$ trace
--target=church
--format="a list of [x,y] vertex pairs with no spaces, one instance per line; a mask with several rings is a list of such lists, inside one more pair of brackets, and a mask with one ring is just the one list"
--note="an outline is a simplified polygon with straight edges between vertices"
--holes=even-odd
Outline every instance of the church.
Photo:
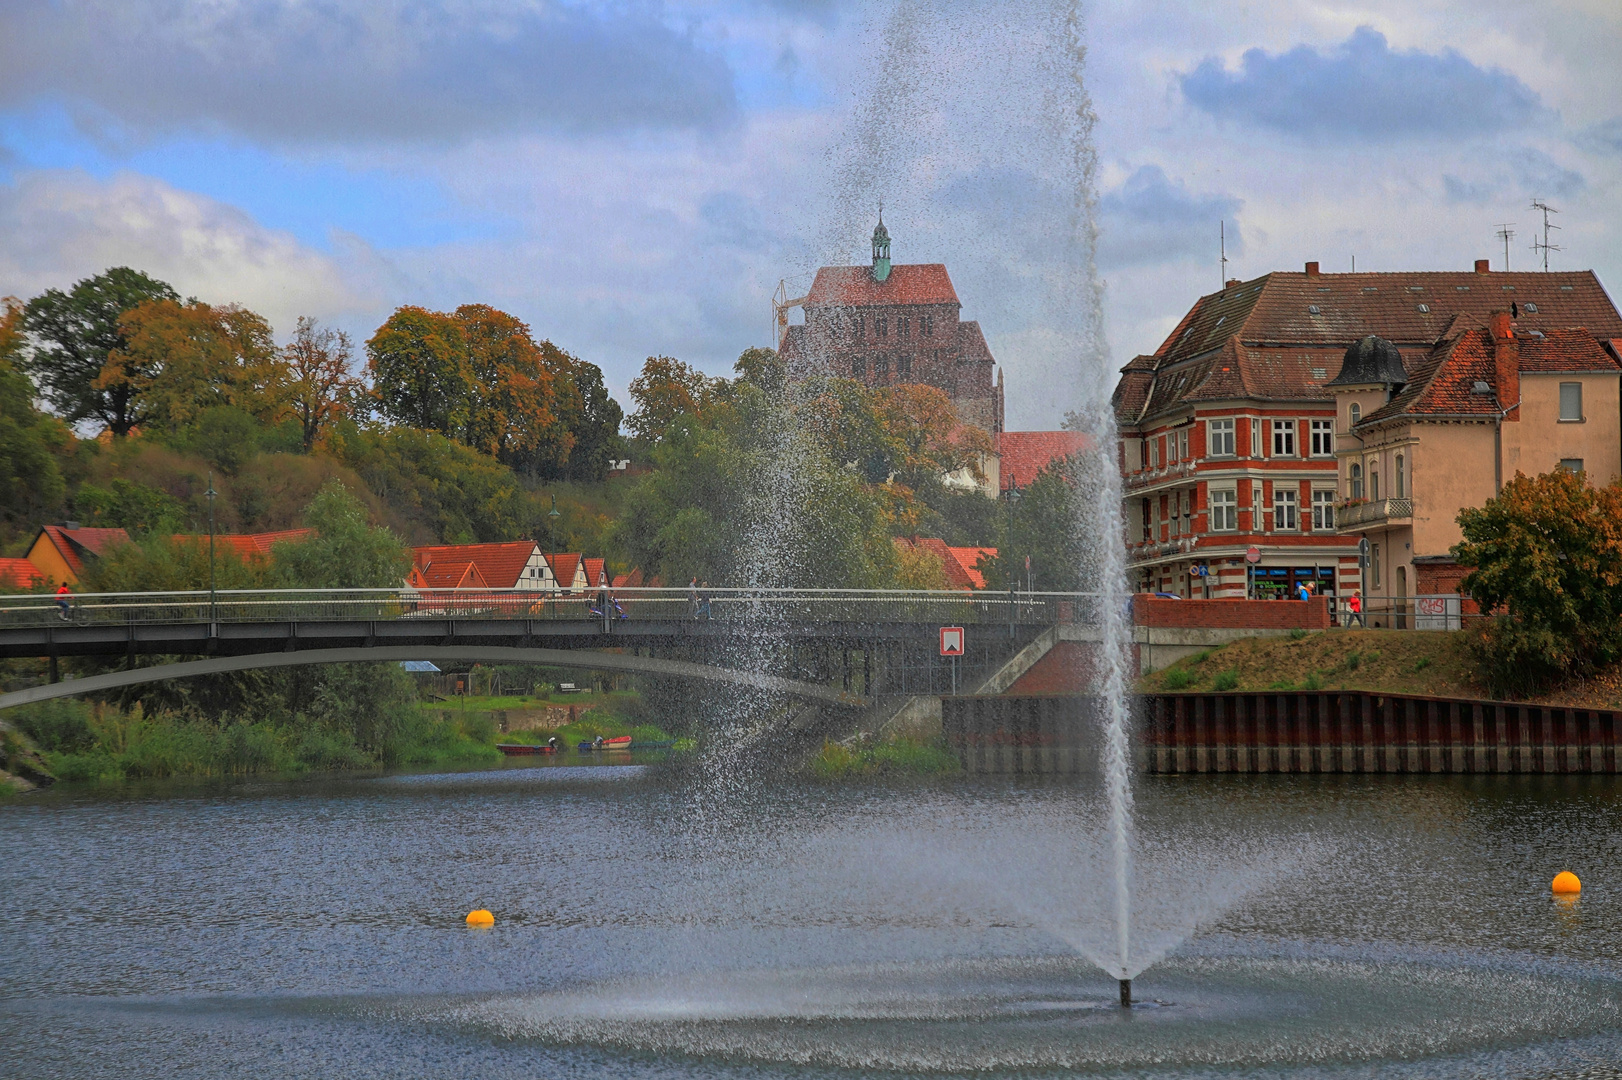
[[[961,304],[943,263],[891,265],[889,235],[881,216],[872,238],[872,265],[820,267],[806,296],[778,305],[779,351],[792,378],[826,374],[851,378],[872,386],[922,384],[939,388],[951,399],[960,421],[996,436],[1003,430],[1003,382],[978,323],[960,320]],[[804,324],[788,325],[785,312],[794,305],[804,308]]]

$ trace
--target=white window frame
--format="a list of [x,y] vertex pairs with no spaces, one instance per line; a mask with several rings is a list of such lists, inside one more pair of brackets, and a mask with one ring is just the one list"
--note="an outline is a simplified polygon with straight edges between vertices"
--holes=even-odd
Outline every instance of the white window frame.
[[1178,442],[1178,461],[1188,460],[1189,455],[1189,429],[1185,427],[1180,429],[1177,434]]
[[1208,488],[1208,500],[1209,530],[1215,532],[1238,532],[1238,500],[1236,487],[1223,487],[1221,488]]
[[1251,417],[1249,422],[1251,437],[1251,457],[1259,459],[1263,456],[1262,419],[1258,417]]
[[1333,421],[1328,419],[1312,419],[1310,423],[1310,457],[1328,457],[1334,455],[1335,446],[1334,425]]
[[1297,421],[1292,419],[1284,420],[1271,420],[1272,457],[1297,457],[1296,451]]
[[1207,458],[1231,458],[1236,456],[1236,422],[1232,417],[1207,420]]
[[1349,416],[1350,424],[1354,426],[1361,421],[1361,405],[1355,402],[1350,404],[1349,409]]
[[[1579,382],[1560,382],[1558,389],[1559,423],[1583,423],[1585,419],[1583,412],[1583,384]],[[1567,389],[1574,392],[1574,408],[1568,410]]]
[[1360,499],[1364,497],[1364,470],[1361,463],[1354,461],[1349,463],[1347,483],[1348,483],[1348,499]]
[[1394,459],[1394,472],[1393,497],[1399,499],[1406,498],[1408,490],[1405,455],[1399,452]]
[[1312,493],[1312,530],[1317,531],[1333,531],[1335,527],[1334,520],[1334,511],[1338,492],[1330,488],[1313,488]]
[[1299,492],[1292,487],[1275,484],[1273,500],[1273,523],[1275,531],[1299,532]]

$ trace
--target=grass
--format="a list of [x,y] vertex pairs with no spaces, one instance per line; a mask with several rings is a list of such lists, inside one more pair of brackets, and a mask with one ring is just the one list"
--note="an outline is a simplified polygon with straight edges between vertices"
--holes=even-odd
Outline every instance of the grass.
[[815,776],[824,779],[841,779],[853,777],[883,775],[940,775],[960,772],[962,767],[957,757],[938,740],[926,741],[901,738],[870,746],[849,747],[839,742],[826,741],[818,755],[811,760],[811,770]]
[[1488,696],[1475,678],[1460,633],[1383,630],[1354,630],[1322,632],[1298,632],[1274,637],[1242,639],[1221,648],[1190,657],[1139,680],[1143,692],[1173,692],[1201,685],[1203,671],[1217,664],[1220,672],[1209,684],[1212,690],[1327,689],[1367,690],[1467,698]]

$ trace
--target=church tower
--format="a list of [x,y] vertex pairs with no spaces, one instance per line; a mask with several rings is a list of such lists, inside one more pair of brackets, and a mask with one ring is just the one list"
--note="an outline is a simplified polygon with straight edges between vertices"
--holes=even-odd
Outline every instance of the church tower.
[[890,237],[883,223],[881,210],[878,222],[872,237],[872,275],[875,282],[882,283],[889,277],[891,269],[890,248]]

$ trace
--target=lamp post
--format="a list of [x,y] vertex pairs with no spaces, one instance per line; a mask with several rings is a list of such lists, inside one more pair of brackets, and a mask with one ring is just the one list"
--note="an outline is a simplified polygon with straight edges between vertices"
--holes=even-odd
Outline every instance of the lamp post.
[[555,534],[556,520],[561,516],[556,507],[556,497],[553,493],[551,496],[551,509],[548,515],[549,520],[548,524],[550,547],[557,548]]
[[1013,640],[1017,610],[1016,593],[1018,578],[1017,569],[1012,568],[1008,561],[1011,557],[1013,516],[1015,505],[1021,496],[1020,489],[1011,481],[1004,498],[1006,509],[1006,525],[1003,550],[999,552],[999,558],[1005,567],[1009,567],[1009,639]]
[[209,539],[210,637],[216,635],[217,611],[215,568],[215,538],[214,501],[217,495],[212,482],[212,472],[209,471],[209,487],[204,494],[208,501]]

